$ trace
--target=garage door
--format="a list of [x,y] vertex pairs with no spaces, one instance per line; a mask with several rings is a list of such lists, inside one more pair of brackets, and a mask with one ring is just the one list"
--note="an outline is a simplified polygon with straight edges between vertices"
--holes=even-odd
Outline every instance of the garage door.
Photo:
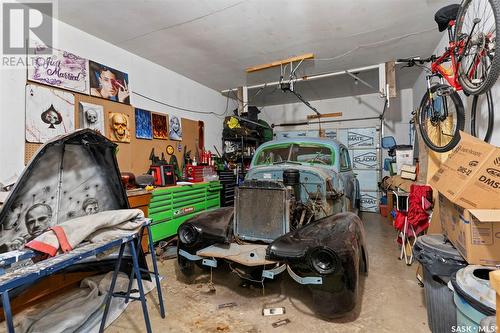
[[[360,184],[361,200],[361,211],[370,212],[378,212],[378,208],[380,196],[378,189],[378,184],[380,180],[381,169],[380,132],[378,127],[370,127],[368,128],[350,128],[326,129],[325,133],[327,137],[338,140],[348,148],[353,165],[353,169],[356,174]],[[276,138],[295,137],[318,137],[318,130],[304,130],[302,131],[289,131],[276,133]]]

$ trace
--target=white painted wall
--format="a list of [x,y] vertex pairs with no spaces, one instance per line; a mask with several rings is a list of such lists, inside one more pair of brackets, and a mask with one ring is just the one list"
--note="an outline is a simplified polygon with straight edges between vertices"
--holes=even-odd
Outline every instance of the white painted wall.
[[[492,89],[493,100],[495,105],[495,115],[493,133],[490,143],[500,147],[500,82],[499,80]],[[418,78],[413,88],[413,102],[414,108],[418,108],[420,104],[422,97],[426,91],[425,72],[422,72]],[[466,97],[463,92],[459,92],[460,95],[464,104],[466,117],[465,118],[465,130],[469,132],[470,130],[470,115],[473,96]],[[448,36],[443,33],[443,37],[432,54],[439,55],[444,52],[444,48],[448,45]]]
[[[325,118],[321,128],[330,128],[367,127],[380,125],[379,119],[369,120],[347,121],[332,123],[326,123],[328,119],[340,120],[344,119],[357,118],[361,119],[373,117],[377,117],[383,112],[384,100],[377,94],[364,95],[330,99],[313,101],[309,102],[321,113],[343,112],[342,117],[332,118]],[[385,131],[384,135],[394,135],[398,144],[409,144],[410,140],[409,135],[409,127],[410,115],[413,108],[413,93],[411,89],[405,89],[398,92],[398,97],[391,100],[390,106],[386,112],[384,126]],[[302,122],[306,120],[306,116],[313,114],[313,111],[300,102],[291,104],[268,106],[262,109],[261,117],[271,124]],[[310,125],[297,127],[301,129],[317,129],[319,125]],[[276,127],[275,131],[293,130],[295,127]]]
[[[130,81],[130,89],[155,99],[174,105],[196,110],[211,111],[221,114],[225,111],[227,99],[218,92],[167,69],[59,21],[55,21],[55,38],[54,47],[72,52],[78,55],[110,66],[128,73]],[[25,141],[24,130],[26,70],[22,68],[0,69],[0,182],[5,179],[21,172],[24,167],[24,147]],[[182,117],[205,122],[205,136],[206,148],[215,145],[220,148],[221,142],[222,120],[214,115],[190,113],[173,109],[132,94],[131,99],[131,104],[137,107],[157,112],[172,114]],[[234,109],[237,105],[230,99],[228,110]]]

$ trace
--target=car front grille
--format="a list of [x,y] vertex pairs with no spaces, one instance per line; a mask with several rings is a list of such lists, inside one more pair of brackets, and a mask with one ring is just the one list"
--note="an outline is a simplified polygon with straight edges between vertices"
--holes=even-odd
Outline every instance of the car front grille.
[[236,210],[235,227],[235,235],[241,239],[252,241],[263,241],[269,243],[278,237],[289,231],[289,200],[290,196],[287,189],[281,185],[274,184],[264,181],[254,181],[250,182],[245,182],[241,187],[237,189],[235,206]]

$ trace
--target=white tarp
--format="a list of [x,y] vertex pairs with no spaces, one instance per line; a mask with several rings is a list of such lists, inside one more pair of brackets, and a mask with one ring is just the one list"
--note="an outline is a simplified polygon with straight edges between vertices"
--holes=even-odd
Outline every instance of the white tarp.
[[[44,332],[59,333],[67,333],[71,332],[82,333],[91,333],[98,332],[104,309],[105,296],[110,286],[112,275],[112,271],[104,275],[95,276],[86,278],[81,282],[80,287],[22,311],[14,317],[14,328],[17,333],[40,333]],[[109,326],[126,308],[131,302],[126,304],[124,299],[113,297],[107,319],[106,326]],[[118,276],[115,287],[115,292],[126,292],[127,290],[129,279],[127,275],[120,273]],[[143,280],[145,293],[149,292],[155,287],[154,283]],[[0,333],[6,332],[6,325],[0,325]],[[137,290],[137,285],[135,280],[131,288]],[[138,291],[130,295],[134,297],[139,297]],[[144,318],[136,318],[139,323]]]

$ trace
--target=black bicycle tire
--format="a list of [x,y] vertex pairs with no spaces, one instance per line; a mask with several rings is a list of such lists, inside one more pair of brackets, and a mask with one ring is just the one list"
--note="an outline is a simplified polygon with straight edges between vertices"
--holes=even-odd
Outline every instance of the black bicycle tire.
[[[464,81],[460,72],[460,63],[459,65],[458,74],[458,79],[464,91],[465,92],[472,95],[477,95],[482,94],[490,90],[496,82],[500,74],[500,52],[496,52],[491,63],[491,67],[486,79],[481,86],[475,88],[470,86],[467,81]],[[490,4],[494,14],[496,30],[495,45],[500,45],[500,2],[497,0],[487,0]],[[463,22],[463,16],[465,13],[464,9],[466,9],[472,0],[464,0],[460,8],[457,16],[455,34],[455,42],[458,43],[460,36],[460,32]]]
[[[487,128],[485,136],[479,138],[486,142],[490,142],[494,124],[494,105],[491,90],[488,90],[486,94],[488,109],[488,115]],[[478,100],[480,95],[475,95],[472,102],[471,117],[471,134],[476,137],[478,137],[479,133],[476,133],[476,127],[477,105]]]
[[[464,130],[465,118],[465,113],[463,104],[459,95],[455,90],[449,96],[454,104],[457,112],[457,123],[455,132],[452,138],[448,144],[442,147],[436,146],[429,138],[421,123],[421,119],[420,117],[422,108],[426,105],[426,102],[429,96],[428,91],[426,91],[422,98],[418,111],[417,116],[417,120],[422,139],[427,146],[432,150],[437,152],[442,153],[449,151],[455,147],[460,140],[460,130]],[[448,85],[442,84],[436,84],[430,88],[433,94],[438,88],[443,87],[449,87]]]

